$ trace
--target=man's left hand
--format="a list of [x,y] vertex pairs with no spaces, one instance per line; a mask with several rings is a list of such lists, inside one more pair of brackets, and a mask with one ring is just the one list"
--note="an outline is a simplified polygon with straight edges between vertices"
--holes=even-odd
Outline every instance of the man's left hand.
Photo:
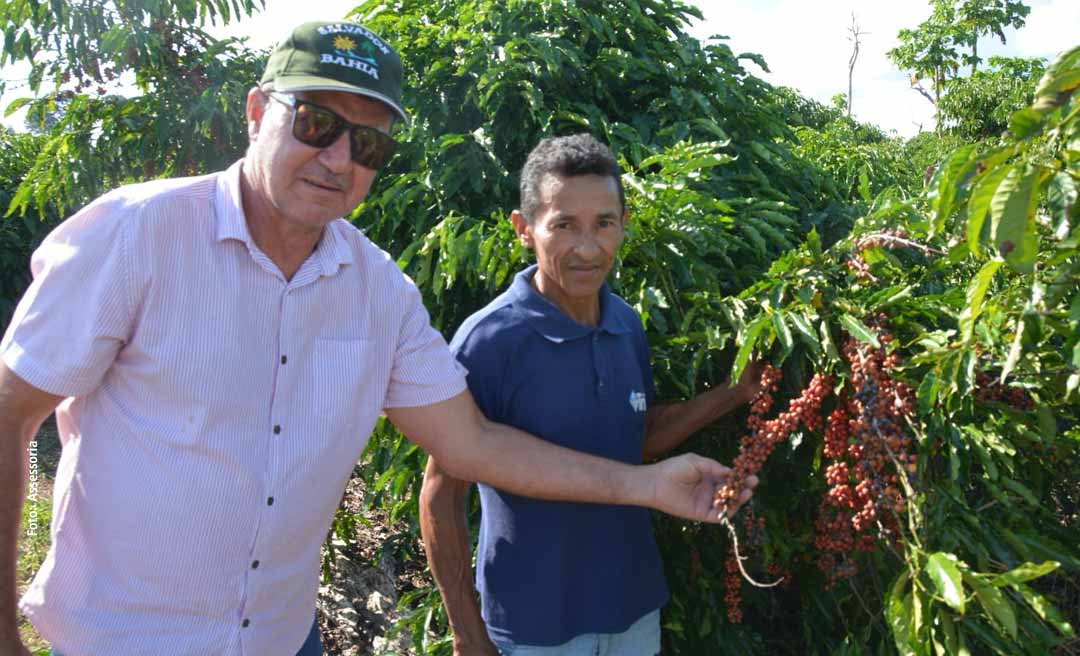
[[[713,460],[693,454],[684,454],[645,467],[652,479],[653,489],[653,502],[651,506],[666,513],[693,520],[717,523],[721,518],[719,511],[714,506],[715,492],[726,482],[731,473],[730,469]],[[759,480],[754,475],[747,479],[745,488],[739,498],[739,506],[749,500]],[[737,508],[733,508],[729,513],[734,514]]]

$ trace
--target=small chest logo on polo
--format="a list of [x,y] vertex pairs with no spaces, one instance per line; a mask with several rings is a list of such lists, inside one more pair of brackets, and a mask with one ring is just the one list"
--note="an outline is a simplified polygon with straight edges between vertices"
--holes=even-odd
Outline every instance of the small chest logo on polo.
[[641,392],[631,391],[629,397],[629,404],[635,412],[645,412],[647,408],[646,396]]
[[[323,35],[336,34],[332,41],[332,52],[322,52],[320,62],[324,64],[333,64],[358,70],[367,74],[375,79],[379,79],[379,73],[378,62],[375,56],[378,51],[388,55],[389,48],[372,33],[359,26],[345,25],[325,26],[318,31]],[[354,39],[350,34],[359,38]]]

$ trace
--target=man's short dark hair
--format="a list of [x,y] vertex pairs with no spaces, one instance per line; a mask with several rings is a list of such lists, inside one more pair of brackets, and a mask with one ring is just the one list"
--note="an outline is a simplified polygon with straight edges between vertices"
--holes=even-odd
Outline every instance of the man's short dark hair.
[[520,189],[520,211],[530,223],[542,203],[540,194],[541,186],[547,176],[570,177],[586,175],[610,176],[615,179],[618,191],[620,209],[625,210],[625,194],[621,179],[621,170],[611,150],[588,133],[565,136],[545,138],[531,151],[521,172]]

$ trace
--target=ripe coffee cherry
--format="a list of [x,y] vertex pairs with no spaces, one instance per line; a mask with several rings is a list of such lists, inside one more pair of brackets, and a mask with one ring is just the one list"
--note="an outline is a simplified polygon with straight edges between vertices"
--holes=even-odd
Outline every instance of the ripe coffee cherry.
[[716,495],[715,504],[725,514],[735,506],[749,476],[756,474],[776,446],[785,440],[801,423],[811,430],[820,425],[820,406],[831,387],[830,378],[821,374],[815,374],[806,389],[795,399],[791,401],[787,410],[771,420],[763,420],[762,415],[767,412],[772,402],[771,391],[775,389],[780,372],[771,366],[766,366],[761,377],[762,390],[752,404],[751,410],[750,431],[741,441],[740,451],[733,463],[733,470],[724,486],[719,489]]
[[899,482],[901,477],[908,477],[919,471],[911,439],[906,428],[913,413],[914,394],[910,387],[892,377],[891,372],[902,363],[898,353],[888,351],[895,338],[887,331],[885,316],[875,315],[867,323],[876,330],[881,349],[850,338],[843,343],[842,351],[851,373],[837,406],[829,416],[824,437],[825,479],[829,487],[820,505],[814,543],[819,552],[818,566],[828,577],[827,588],[858,572],[856,555],[873,551],[880,540],[897,541],[900,535],[897,518],[907,507]]

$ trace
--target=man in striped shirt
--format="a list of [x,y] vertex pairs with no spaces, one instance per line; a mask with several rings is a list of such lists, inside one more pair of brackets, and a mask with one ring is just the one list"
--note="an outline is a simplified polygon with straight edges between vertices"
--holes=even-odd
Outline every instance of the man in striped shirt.
[[0,344],[0,656],[29,653],[18,639],[15,616],[15,553],[29,441],[44,418],[55,409],[63,452],[56,476],[51,550],[19,606],[62,656],[167,654],[284,655],[321,653],[314,613],[320,547],[342,491],[380,412],[429,453],[454,477],[484,482],[526,496],[645,506],[697,520],[716,520],[711,495],[728,471],[713,461],[689,455],[641,468],[560,448],[483,417],[465,386],[464,373],[430,323],[416,288],[388,256],[342,218],[356,207],[393,151],[392,122],[406,117],[400,105],[401,63],[393,49],[360,25],[311,22],[299,27],[272,54],[263,79],[246,97],[250,146],[244,159],[216,175],[131,185],[103,195],[59,226],[32,256],[33,280]]

